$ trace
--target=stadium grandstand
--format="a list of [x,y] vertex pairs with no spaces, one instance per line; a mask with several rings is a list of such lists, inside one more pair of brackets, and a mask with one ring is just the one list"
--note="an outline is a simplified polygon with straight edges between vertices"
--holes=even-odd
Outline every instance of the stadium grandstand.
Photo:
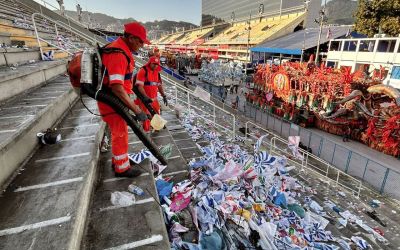
[[[238,10],[232,9],[232,5],[227,4],[215,6],[219,1],[211,2],[207,1],[203,1],[202,9],[202,24],[206,26],[195,29],[168,34],[153,42],[153,46],[157,46],[161,49],[175,53],[181,53],[194,52],[209,56],[240,61],[250,61],[249,48],[286,35],[306,27],[312,26],[310,20],[317,15],[314,9],[319,9],[322,3],[318,0],[310,2],[307,7],[303,2],[291,1],[282,1],[282,6],[274,2],[257,4],[253,6],[246,6],[247,14],[242,11],[244,3],[240,1],[235,5]],[[213,9],[218,9],[219,15],[211,14]],[[227,13],[232,13],[230,20],[227,16]],[[210,23],[210,16],[213,16],[213,21]],[[253,16],[251,13],[253,7]]]

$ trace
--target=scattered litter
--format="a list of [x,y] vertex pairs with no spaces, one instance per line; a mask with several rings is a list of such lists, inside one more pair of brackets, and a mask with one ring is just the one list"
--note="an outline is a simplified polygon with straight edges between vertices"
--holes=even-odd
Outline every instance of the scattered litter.
[[37,133],[37,137],[38,137],[40,143],[44,145],[48,145],[55,144],[61,141],[61,134],[57,132],[57,129],[50,129],[50,128],[45,131],[46,132],[41,132]]
[[381,202],[380,201],[375,199],[376,200],[371,200],[369,203],[369,204],[372,208],[376,208],[380,207]]
[[374,220],[378,222],[380,224],[385,227],[387,226],[386,222],[382,221],[379,217],[376,211],[367,211],[366,213]]
[[103,153],[108,152],[109,146],[110,148],[109,141],[109,140],[107,136],[105,135],[101,143],[101,146],[100,151]]
[[362,238],[357,236],[352,236],[351,239],[360,249],[364,250],[369,248],[369,246],[367,242]]
[[135,202],[135,198],[134,194],[127,192],[120,192],[116,191],[116,192],[111,193],[111,203],[115,206],[122,206],[120,207],[130,206],[134,204]]
[[[174,184],[167,178],[157,177],[156,185],[170,234],[171,245],[173,249],[269,249],[273,250],[288,249],[316,249],[349,250],[354,248],[354,244],[360,249],[369,249],[373,242],[386,242],[383,230],[377,227],[371,228],[358,216],[350,211],[359,210],[355,204],[349,203],[349,207],[343,207],[327,194],[322,201],[316,197],[318,186],[308,186],[296,178],[289,175],[290,171],[295,170],[294,166],[289,165],[287,157],[275,155],[262,145],[264,136],[258,135],[256,143],[248,143],[228,137],[208,124],[199,123],[194,111],[184,111],[182,115],[182,125],[193,140],[207,141],[207,146],[199,147],[203,156],[192,159],[188,164],[190,174],[188,179]],[[338,230],[350,225],[358,227],[364,233],[354,232],[351,238],[334,237],[328,225],[335,225]],[[297,140],[295,136],[292,144],[287,146],[294,148],[293,154],[297,155],[298,149]],[[337,195],[344,198],[349,194],[339,191]],[[319,179],[324,185],[330,183],[325,179]],[[337,198],[336,194],[332,198]]]
[[133,184],[130,184],[128,187],[128,191],[132,193],[137,195],[142,196],[145,194],[143,190],[144,189],[142,189],[139,187]]
[[167,123],[167,121],[160,116],[161,115],[155,114],[151,120],[151,126],[157,131],[158,131],[164,128],[164,127]]
[[166,159],[170,158],[170,157],[172,153],[172,144],[170,143],[160,148],[160,154]]

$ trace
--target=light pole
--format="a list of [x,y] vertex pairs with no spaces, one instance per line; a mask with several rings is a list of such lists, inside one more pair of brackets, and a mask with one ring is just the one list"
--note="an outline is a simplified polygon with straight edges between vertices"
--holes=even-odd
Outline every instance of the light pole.
[[305,43],[306,37],[307,29],[308,28],[304,29],[303,45],[302,49],[300,62],[303,62],[304,60]]
[[280,19],[282,15],[282,14],[283,0],[281,0],[280,3]]
[[[304,58],[305,44],[306,35],[307,31],[307,30],[306,26],[304,30],[303,45],[301,55],[301,60],[299,61],[303,62]],[[308,5],[310,1],[311,0],[305,0],[304,3],[305,13],[307,17],[308,8]]]
[[250,11],[249,17],[247,30],[248,30],[247,48],[246,58],[245,71],[246,76],[247,74],[247,64],[250,57],[250,38],[251,22],[251,13]]
[[325,17],[326,4],[326,0],[325,1],[324,6],[322,10],[320,12],[320,16],[319,21],[315,21],[319,24],[319,33],[317,45],[316,57],[315,61],[316,65],[318,65],[320,60],[319,61],[320,45],[321,39],[323,26]]

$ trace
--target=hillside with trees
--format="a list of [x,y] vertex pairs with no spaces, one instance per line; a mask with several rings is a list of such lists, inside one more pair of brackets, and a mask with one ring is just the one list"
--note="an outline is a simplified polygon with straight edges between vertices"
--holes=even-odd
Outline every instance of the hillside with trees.
[[358,5],[357,1],[349,0],[331,0],[333,1],[329,1],[326,5],[326,8],[327,20],[329,24],[333,24],[348,25],[354,24],[355,20],[354,15],[357,9],[357,5]]
[[355,24],[355,28],[357,32],[365,34],[371,37],[379,32],[387,34],[391,36],[398,36],[400,33],[400,0],[359,0],[359,6],[357,11],[355,15],[356,20]]
[[[94,13],[86,11],[83,11],[82,17],[83,23],[84,23],[92,28],[105,29],[116,32],[122,32],[124,23],[135,21],[135,19],[133,18],[119,19],[105,14],[99,13]],[[186,22],[179,22],[166,20],[156,21],[150,22],[145,22],[144,25],[148,30],[157,30],[167,32],[174,32],[177,30],[188,29],[198,27],[194,24]],[[78,19],[76,11],[66,11],[66,13],[70,18]]]

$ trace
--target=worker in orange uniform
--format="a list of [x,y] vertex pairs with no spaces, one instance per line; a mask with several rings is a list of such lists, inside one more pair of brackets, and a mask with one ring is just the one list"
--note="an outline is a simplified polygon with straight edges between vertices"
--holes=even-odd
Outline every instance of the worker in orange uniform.
[[[124,104],[136,114],[137,120],[142,121],[147,119],[146,115],[131,99],[129,95],[133,93],[132,88],[132,82],[134,66],[135,62],[132,53],[137,51],[142,47],[144,43],[149,43],[146,37],[146,30],[140,23],[134,22],[124,25],[124,35],[106,46],[108,48],[118,49],[118,52],[106,53],[102,53],[102,62],[105,69],[103,84],[111,89],[112,93],[118,97]],[[135,177],[141,174],[141,171],[135,167],[131,166],[128,156],[128,131],[127,124],[124,119],[119,116],[111,107],[102,102],[98,102],[98,107],[103,119],[108,125],[111,131],[112,153],[113,153],[112,164],[116,177]]]
[[155,47],[153,50],[153,55],[159,58],[160,58],[160,53],[158,47]]
[[[162,69],[160,65],[160,59],[156,56],[152,56],[147,63],[138,72],[136,78],[136,84],[139,90],[146,99],[142,101],[149,103],[157,114],[160,114],[160,105],[157,99],[158,93],[159,91],[163,99],[164,104],[167,106],[168,102],[163,88],[160,73]],[[146,107],[140,99],[136,99],[135,104],[139,105],[142,110],[147,114],[150,114]],[[144,131],[149,132],[150,130],[150,120],[143,121],[143,127]]]

